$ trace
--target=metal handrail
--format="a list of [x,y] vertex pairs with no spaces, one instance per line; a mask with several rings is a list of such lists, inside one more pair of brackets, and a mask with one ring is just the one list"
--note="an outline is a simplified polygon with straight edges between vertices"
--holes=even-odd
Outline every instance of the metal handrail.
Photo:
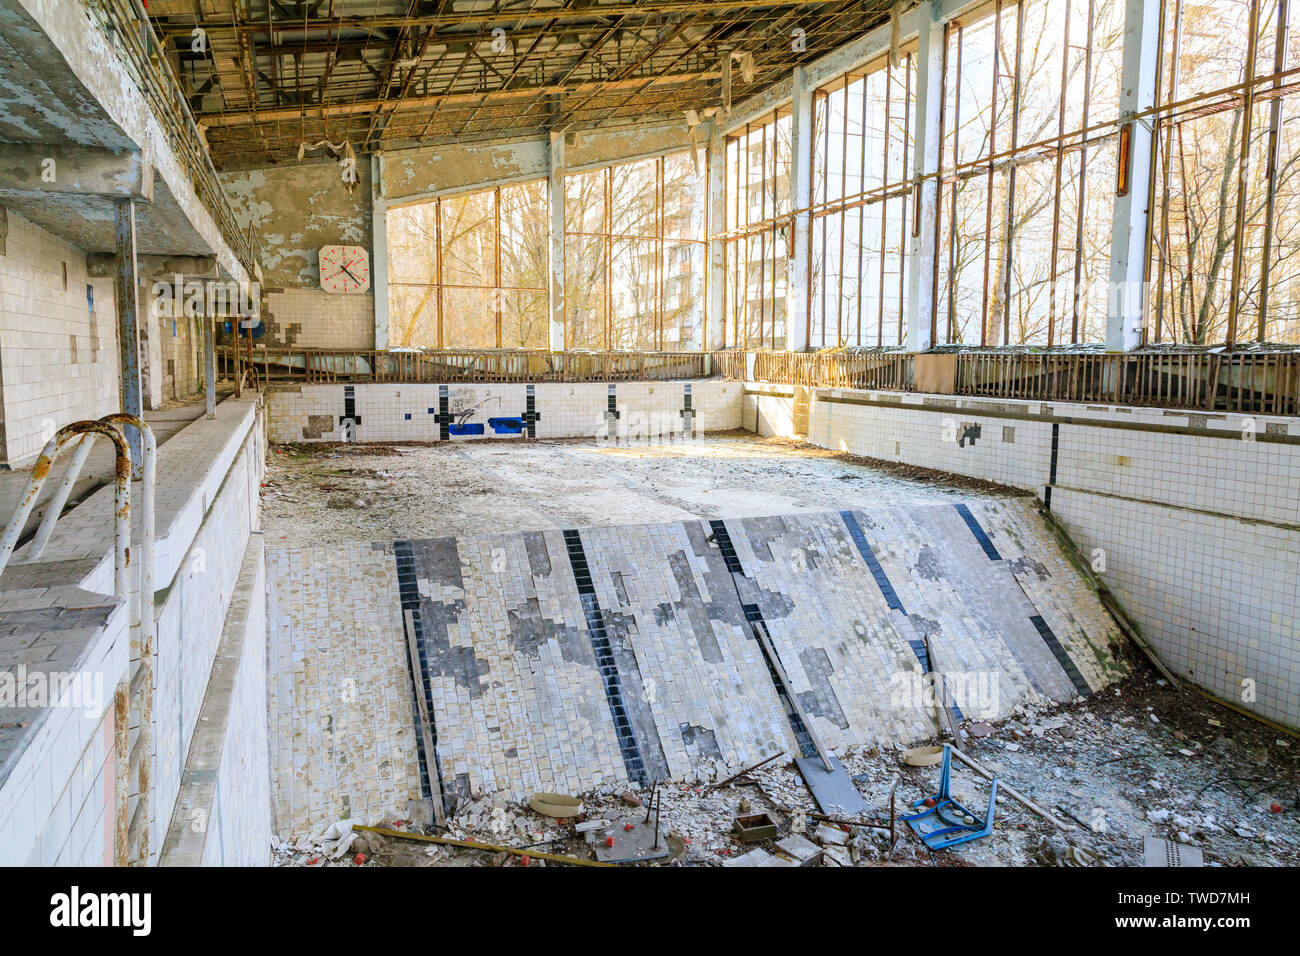
[[126,860],[148,865],[151,812],[151,775],[153,700],[154,693],[153,664],[156,636],[154,600],[155,543],[156,440],[150,426],[139,417],[123,413],[115,413],[100,420],[107,423],[137,427],[143,439],[141,540],[142,560],[140,567],[139,601],[140,647],[139,666],[129,685],[130,701],[138,701],[137,742],[128,759],[128,768],[136,767],[138,786],[137,808],[127,827]]
[[[84,420],[65,425],[49,439],[33,466],[22,496],[0,540],[0,576],[5,569],[59,454],[87,436],[104,435],[114,442],[116,453],[114,515],[115,566],[114,583],[116,597],[125,600],[129,599],[129,580],[127,574],[130,532],[130,485],[131,465],[130,450],[122,431],[110,424],[98,421]],[[91,444],[87,440],[85,449],[74,456],[73,466],[79,471]],[[60,487],[55,498],[65,502],[72,483],[65,480],[66,488]],[[34,557],[39,557],[49,536],[47,529],[39,550],[34,552]],[[42,522],[42,531],[47,522],[53,524],[47,513]]]
[[[138,609],[140,648],[139,667],[125,689],[126,704],[135,703],[138,732],[136,746],[126,753],[126,735],[119,726],[116,745],[120,796],[117,809],[116,863],[148,862],[150,813],[153,700],[153,658],[157,632],[154,609],[155,578],[155,507],[157,442],[151,427],[139,417],[117,412],[96,421],[84,420],[64,426],[51,437],[36,461],[19,504],[0,538],[0,576],[4,571],[59,454],[75,447],[72,459],[47,507],[31,544],[30,557],[39,560],[86,461],[96,435],[106,435],[115,445],[114,546],[114,595],[129,605],[130,591],[131,484],[132,462],[125,427],[136,427],[142,436],[141,555]],[[137,772],[138,796],[136,813],[127,821],[128,799],[124,788],[132,768]]]

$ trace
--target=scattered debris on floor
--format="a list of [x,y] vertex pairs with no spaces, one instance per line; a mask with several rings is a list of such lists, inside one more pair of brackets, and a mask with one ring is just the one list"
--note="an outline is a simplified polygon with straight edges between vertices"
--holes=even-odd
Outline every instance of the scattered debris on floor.
[[741,433],[717,433],[686,443],[624,447],[599,446],[592,439],[383,444],[310,443],[272,446],[262,487],[264,529],[269,543],[288,547],[363,541],[494,533],[507,526],[515,531],[683,520],[690,517],[732,517],[878,506],[883,501],[898,504],[957,501],[976,496],[1021,496],[1025,493],[961,476],[856,457],[800,442]]
[[[274,845],[277,866],[413,865],[484,866],[547,865],[547,855],[597,862],[598,849],[622,850],[654,836],[656,816],[665,854],[625,865],[787,866],[988,865],[1117,867],[1142,865],[1153,844],[1176,866],[1300,865],[1300,741],[1191,692],[1179,692],[1144,671],[1086,701],[1049,711],[1026,708],[967,742],[966,756],[1000,781],[991,835],[946,850],[930,851],[900,819],[940,786],[939,766],[908,766],[902,743],[892,750],[868,749],[840,756],[872,813],[857,821],[824,818],[789,754],[777,754],[753,767],[716,767],[713,778],[640,791],[613,784],[580,796],[582,815],[559,819],[489,795],[459,803],[436,844],[352,829],[354,823],[410,834],[429,835],[432,829],[411,820],[340,821],[309,838]],[[951,795],[967,807],[987,807],[990,781],[977,772],[952,773]],[[753,824],[738,827],[738,817],[770,819],[772,827],[756,844],[745,839]],[[891,795],[897,805],[893,839],[890,832]]]

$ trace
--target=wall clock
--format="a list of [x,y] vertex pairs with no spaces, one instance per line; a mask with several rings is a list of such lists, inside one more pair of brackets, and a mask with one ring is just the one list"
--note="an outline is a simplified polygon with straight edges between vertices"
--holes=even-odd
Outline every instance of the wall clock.
[[358,293],[370,290],[371,284],[369,255],[364,248],[344,245],[325,245],[319,251],[319,283],[322,290],[333,293]]

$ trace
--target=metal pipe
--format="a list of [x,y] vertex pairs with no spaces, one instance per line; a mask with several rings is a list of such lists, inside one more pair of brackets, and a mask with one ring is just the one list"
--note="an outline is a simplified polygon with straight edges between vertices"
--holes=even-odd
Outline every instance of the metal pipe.
[[79,435],[74,440],[75,452],[54,495],[48,503],[40,525],[31,546],[31,554],[33,558],[38,558],[43,554],[54,526],[62,512],[72,489],[80,475],[83,466],[93,445],[93,435]]
[[213,326],[214,319],[210,316],[203,316],[204,337],[205,389],[206,419],[211,420],[215,418],[216,397],[216,379],[215,338]]
[[[152,428],[141,418],[123,413],[103,417],[100,421],[107,424],[131,425],[139,430],[143,440],[143,457],[141,535],[142,561],[139,568],[138,609],[140,654],[138,672],[142,675],[138,686],[132,681],[132,691],[137,690],[140,699],[137,746],[140,751],[137,812],[128,831],[128,853],[137,862],[148,865],[150,855],[152,740],[154,675],[153,662],[156,639],[154,598],[155,590],[155,504],[157,444]],[[129,851],[134,846],[139,847],[133,855]],[[138,821],[139,829],[133,833]]]

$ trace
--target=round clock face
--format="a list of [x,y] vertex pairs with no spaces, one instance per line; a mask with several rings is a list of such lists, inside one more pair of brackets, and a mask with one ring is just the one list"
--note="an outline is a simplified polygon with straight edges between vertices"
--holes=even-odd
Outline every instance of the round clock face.
[[319,282],[322,290],[335,293],[356,293],[368,291],[371,286],[368,254],[364,248],[354,246],[329,245],[321,248],[319,252]]

